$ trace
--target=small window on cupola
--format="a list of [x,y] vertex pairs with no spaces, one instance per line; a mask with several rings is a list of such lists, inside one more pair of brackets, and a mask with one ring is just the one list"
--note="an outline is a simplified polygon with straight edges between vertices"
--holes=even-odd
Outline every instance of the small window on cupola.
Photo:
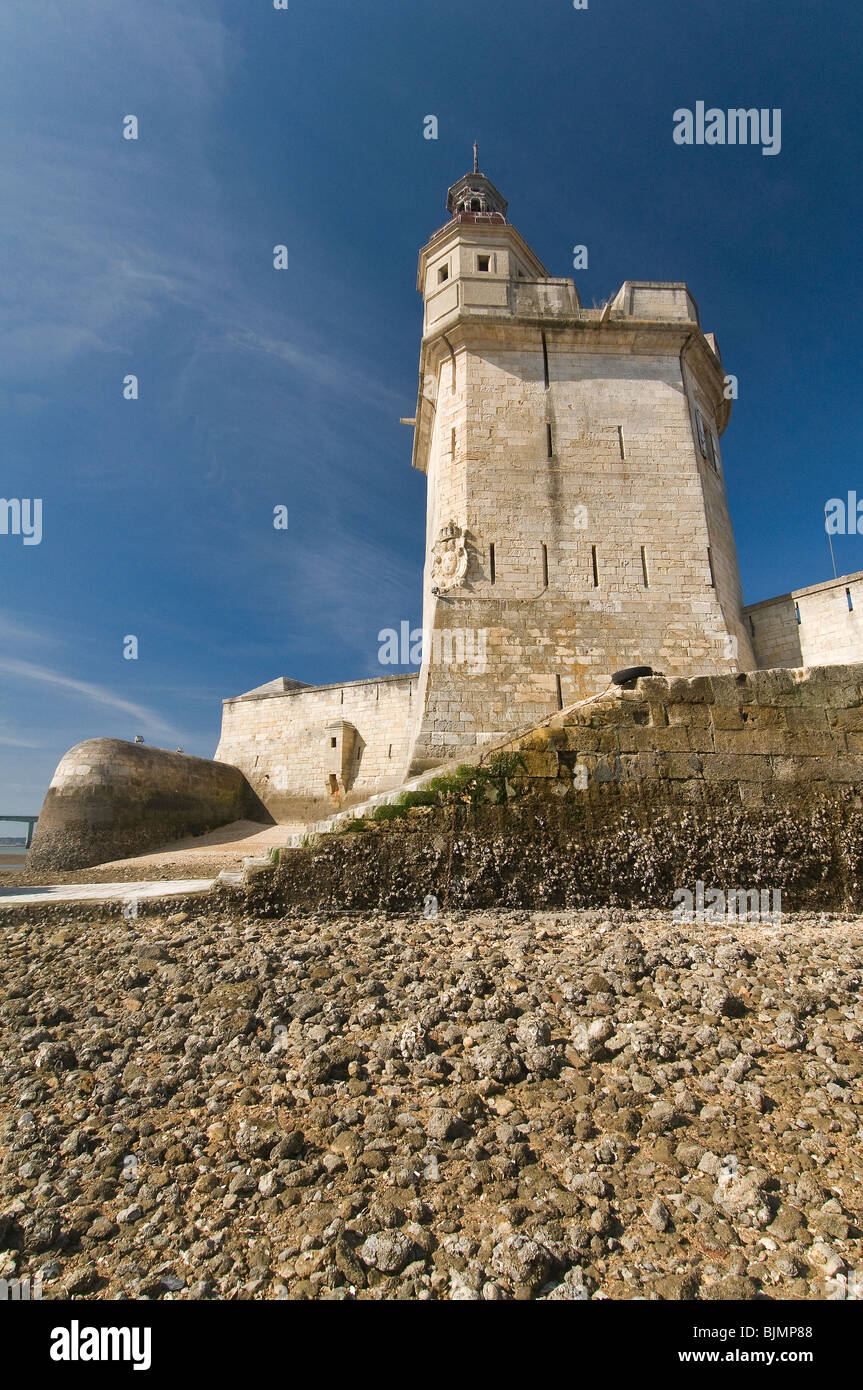
[[449,267],[447,263],[439,268],[438,273],[438,279],[439,283],[445,282],[449,277]]
[[490,272],[490,255],[478,255],[477,261],[478,272]]

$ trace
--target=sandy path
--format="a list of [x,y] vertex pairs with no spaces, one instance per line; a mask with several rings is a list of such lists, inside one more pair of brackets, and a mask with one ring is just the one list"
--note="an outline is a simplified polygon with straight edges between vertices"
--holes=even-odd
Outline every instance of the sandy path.
[[286,847],[293,836],[303,833],[304,825],[291,823],[263,826],[259,822],[237,821],[201,836],[174,841],[162,848],[142,855],[106,862],[88,869],[67,872],[30,874],[25,868],[0,875],[0,892],[15,886],[34,887],[63,884],[101,883],[106,884],[133,879],[186,879],[215,876],[223,869],[240,869],[243,858],[264,856],[270,848]]

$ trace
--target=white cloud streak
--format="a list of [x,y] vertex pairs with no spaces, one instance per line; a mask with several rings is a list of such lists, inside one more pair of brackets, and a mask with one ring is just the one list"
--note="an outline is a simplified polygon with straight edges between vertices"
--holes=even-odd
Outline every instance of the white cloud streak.
[[0,672],[27,682],[44,684],[68,691],[100,706],[109,708],[131,717],[150,732],[174,738],[179,736],[175,729],[146,707],[118,696],[107,688],[88,682],[81,681],[45,667],[21,660],[0,657]]

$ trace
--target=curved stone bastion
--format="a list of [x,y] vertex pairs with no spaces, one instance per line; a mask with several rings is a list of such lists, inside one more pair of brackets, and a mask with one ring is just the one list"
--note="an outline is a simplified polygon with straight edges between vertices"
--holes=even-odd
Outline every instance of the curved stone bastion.
[[231,765],[109,738],[95,738],[76,745],[61,759],[44,802],[27,863],[28,869],[59,871],[84,868],[126,856],[144,853],[181,837],[201,834],[239,819],[250,819],[271,825],[272,819],[238,768]]

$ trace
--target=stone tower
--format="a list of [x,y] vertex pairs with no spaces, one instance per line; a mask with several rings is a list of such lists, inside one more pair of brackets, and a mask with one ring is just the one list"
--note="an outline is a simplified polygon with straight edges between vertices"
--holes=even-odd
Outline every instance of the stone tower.
[[428,478],[423,664],[414,709],[409,774],[417,772],[544,717],[558,707],[604,689],[615,669],[645,663],[670,676],[748,670],[755,664],[742,612],[742,592],[718,445],[730,413],[716,340],[702,332],[696,303],[684,284],[628,281],[603,308],[583,308],[573,280],[552,278],[507,217],[507,201],[477,166],[448,190],[449,220],[420,252],[418,282],[425,309],[412,464]]

